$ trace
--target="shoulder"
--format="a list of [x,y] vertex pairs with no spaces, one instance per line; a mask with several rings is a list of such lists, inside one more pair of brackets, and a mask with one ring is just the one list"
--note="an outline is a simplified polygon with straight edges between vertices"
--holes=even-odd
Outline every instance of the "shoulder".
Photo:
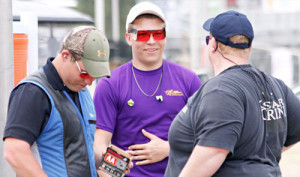
[[209,80],[202,88],[202,93],[204,94],[215,93],[219,93],[232,95],[236,95],[241,92],[239,89],[239,84],[242,84],[240,83],[234,82],[235,79],[226,73],[227,74],[219,75]]
[[131,62],[128,62],[116,68],[111,71],[111,76],[109,78],[105,77],[100,78],[99,81],[99,82],[103,82],[112,83],[117,82],[123,78],[121,77],[126,77],[125,73],[131,72],[130,71]]
[[47,95],[40,86],[37,85],[32,83],[22,83],[18,85],[13,89],[13,90],[11,94],[12,96],[18,94],[27,95],[28,97],[32,96],[41,95]]
[[191,75],[196,75],[193,71],[179,64],[178,64],[171,61],[165,60],[164,59],[166,68],[168,68],[172,71],[182,72],[183,73]]
[[[110,78],[104,77],[100,78],[98,82],[96,87],[96,91],[101,90],[101,91],[105,90],[110,91],[115,90],[119,90],[119,87],[121,87],[122,83],[127,83],[127,79],[128,81],[130,79],[131,63],[132,62],[128,62],[124,64],[111,71],[111,76]],[[129,84],[129,81],[128,82]]]

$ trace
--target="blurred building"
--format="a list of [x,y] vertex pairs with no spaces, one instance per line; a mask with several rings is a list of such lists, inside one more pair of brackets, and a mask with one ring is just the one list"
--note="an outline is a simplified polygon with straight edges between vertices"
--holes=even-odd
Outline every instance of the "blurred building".
[[[188,67],[199,73],[207,73],[212,76],[211,68],[207,59],[204,38],[208,33],[203,30],[202,26],[205,20],[227,10],[236,10],[246,14],[253,25],[255,35],[252,53],[250,59],[251,63],[262,70],[275,76],[285,81],[288,85],[292,87],[300,83],[300,78],[299,74],[300,68],[299,62],[300,58],[300,25],[298,25],[300,21],[300,1],[296,0],[205,0],[167,0],[152,0],[152,2],[160,6],[165,13],[167,21],[167,43],[165,51],[165,55],[167,59],[175,61]],[[140,2],[145,0],[136,0]]]
[[48,57],[54,57],[58,54],[63,38],[67,33],[71,29],[76,26],[81,25],[94,25],[93,19],[89,16],[81,13],[70,8],[58,6],[52,6],[42,1],[26,1],[12,0],[13,21],[20,21],[20,16],[25,13],[35,13],[38,19],[38,66],[40,67],[44,65]]

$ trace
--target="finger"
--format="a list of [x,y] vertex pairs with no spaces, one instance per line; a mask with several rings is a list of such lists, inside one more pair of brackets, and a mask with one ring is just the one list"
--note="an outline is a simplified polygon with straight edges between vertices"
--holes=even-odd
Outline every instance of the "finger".
[[128,168],[127,167],[124,173],[127,174],[131,173],[130,172],[130,169]]
[[144,129],[142,129],[142,132],[144,136],[151,140],[156,137],[155,135],[148,132]]
[[138,156],[134,156],[133,155],[132,160],[136,161],[140,160],[144,160],[148,158],[146,157],[148,156],[142,155]]
[[131,153],[133,157],[134,156],[145,155],[149,155],[149,152],[145,150],[137,150],[135,151],[134,151]]
[[131,160],[129,164],[128,165],[129,170],[130,169],[134,167],[132,166],[134,166],[132,161]]
[[151,161],[149,160],[142,160],[144,161],[139,161],[134,164],[136,165],[146,165],[151,163]]
[[132,156],[133,154],[134,156],[134,151],[130,150],[125,151]]
[[127,149],[131,150],[144,149],[145,149],[145,144],[138,144],[134,145],[129,146],[129,148]]

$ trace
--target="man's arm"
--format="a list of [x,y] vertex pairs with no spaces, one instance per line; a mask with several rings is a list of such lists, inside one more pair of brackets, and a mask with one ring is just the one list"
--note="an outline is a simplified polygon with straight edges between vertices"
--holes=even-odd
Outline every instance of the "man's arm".
[[46,173],[43,170],[34,157],[30,149],[30,145],[28,142],[18,139],[10,137],[6,137],[4,143],[4,156],[5,158],[12,167],[19,177],[47,177]]
[[99,166],[102,159],[103,153],[104,155],[111,141],[112,135],[112,133],[101,129],[96,129],[95,133],[94,144],[94,151],[95,157],[96,167],[98,174],[102,177],[110,177],[112,176],[104,172],[99,170]]
[[224,161],[229,152],[228,150],[220,148],[215,147],[201,146],[197,145],[194,149],[190,157],[185,166],[181,172],[179,177],[188,177],[192,176],[203,177],[211,177],[220,167]]
[[165,141],[150,133],[143,129],[142,132],[144,136],[151,140],[149,142],[145,144],[138,144],[130,146],[129,149],[128,153],[132,155],[133,157],[132,161],[133,160],[138,161],[137,163],[136,161],[136,165],[145,165],[157,162],[162,160],[168,157],[170,148],[169,145],[168,141]]

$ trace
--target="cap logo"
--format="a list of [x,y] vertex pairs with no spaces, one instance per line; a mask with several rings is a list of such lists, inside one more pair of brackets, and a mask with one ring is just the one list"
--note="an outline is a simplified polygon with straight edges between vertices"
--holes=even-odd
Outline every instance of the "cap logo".
[[103,53],[104,56],[108,55],[107,54],[105,49],[103,52],[101,50],[97,50],[98,56],[99,57],[101,57]]

